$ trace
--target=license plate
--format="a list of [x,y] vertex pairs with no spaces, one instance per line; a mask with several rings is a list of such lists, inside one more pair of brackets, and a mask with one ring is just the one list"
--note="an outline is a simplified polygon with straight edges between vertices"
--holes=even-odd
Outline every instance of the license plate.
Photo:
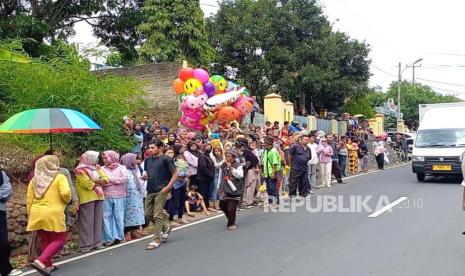
[[452,170],[452,166],[450,165],[433,165],[433,171],[450,171]]

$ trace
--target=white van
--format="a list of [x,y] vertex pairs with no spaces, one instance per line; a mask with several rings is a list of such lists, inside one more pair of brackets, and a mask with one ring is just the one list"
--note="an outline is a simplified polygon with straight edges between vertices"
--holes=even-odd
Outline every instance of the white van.
[[438,176],[441,175],[454,175],[461,176],[461,169],[462,155],[465,150],[465,102],[460,103],[420,105],[420,125],[418,129],[412,153],[412,167],[413,173],[416,173],[418,181],[424,181],[426,175]]

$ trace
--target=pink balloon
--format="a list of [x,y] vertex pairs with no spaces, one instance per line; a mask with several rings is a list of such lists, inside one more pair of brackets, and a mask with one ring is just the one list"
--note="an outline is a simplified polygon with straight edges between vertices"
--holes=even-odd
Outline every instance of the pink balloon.
[[207,71],[203,69],[197,68],[198,69],[194,69],[193,73],[193,77],[197,79],[202,83],[205,83],[209,81],[209,75]]

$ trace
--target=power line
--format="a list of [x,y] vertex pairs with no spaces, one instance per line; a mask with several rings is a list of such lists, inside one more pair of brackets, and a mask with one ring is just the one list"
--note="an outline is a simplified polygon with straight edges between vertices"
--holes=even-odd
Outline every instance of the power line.
[[424,52],[425,54],[436,55],[453,56],[465,57],[465,54],[454,53],[438,52]]
[[433,64],[429,65],[425,65],[421,67],[428,68],[432,68],[436,69],[445,68],[461,68],[465,67],[465,64]]
[[371,67],[372,67],[392,77],[397,78],[397,76],[382,69],[372,64],[371,63]]
[[429,82],[441,84],[454,86],[465,87],[465,84],[459,84],[446,82],[438,81],[430,80],[428,79],[418,78],[416,79],[421,80]]
[[464,95],[465,93],[465,92],[452,90],[439,87],[428,85],[430,84],[424,84],[427,86],[433,89],[436,89],[451,93],[455,96],[455,94],[460,95]]

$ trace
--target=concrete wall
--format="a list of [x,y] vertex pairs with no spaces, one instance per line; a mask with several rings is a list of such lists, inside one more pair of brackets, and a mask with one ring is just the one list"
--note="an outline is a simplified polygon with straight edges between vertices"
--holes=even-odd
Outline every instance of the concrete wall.
[[178,107],[177,96],[172,89],[172,83],[177,78],[179,70],[182,68],[183,63],[180,61],[178,62],[170,62],[144,65],[120,68],[94,71],[97,74],[102,75],[111,74],[119,76],[125,76],[132,77],[143,82],[147,95],[150,110],[149,114],[152,118],[156,117],[164,123],[174,126],[181,115]]

